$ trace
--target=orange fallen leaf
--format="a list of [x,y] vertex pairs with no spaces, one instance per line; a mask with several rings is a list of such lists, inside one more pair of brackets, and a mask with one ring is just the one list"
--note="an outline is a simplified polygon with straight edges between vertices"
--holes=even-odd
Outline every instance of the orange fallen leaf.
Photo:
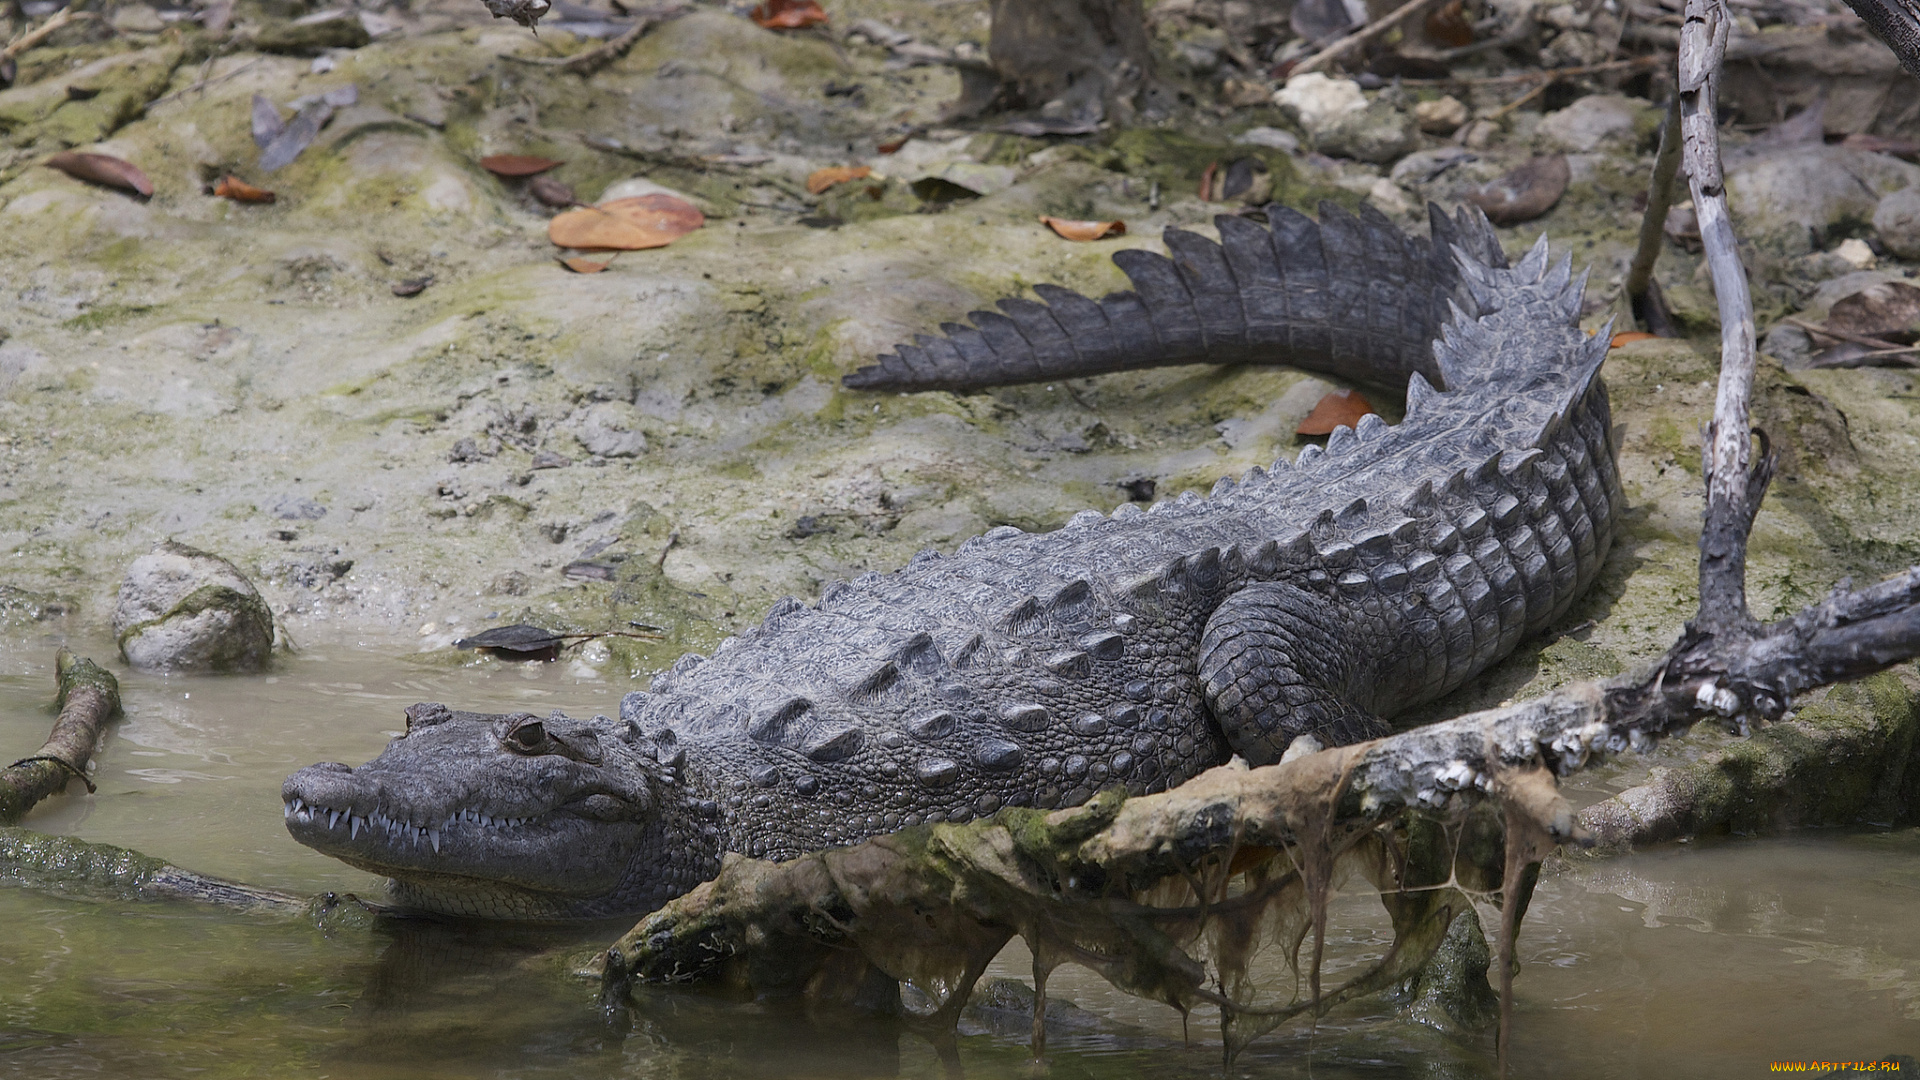
[[86,152],[64,151],[51,156],[45,164],[77,179],[133,192],[143,197],[150,197],[154,190],[151,180],[137,167],[121,159],[103,154]]
[[559,259],[560,264],[571,271],[580,274],[591,274],[600,272],[608,268],[611,263],[611,258],[604,261],[595,261],[582,257],[571,257]]
[[763,28],[776,29],[798,29],[828,22],[828,15],[816,0],[765,0],[750,12],[751,20]]
[[663,193],[614,200],[599,206],[567,211],[554,217],[549,224],[549,238],[556,246],[587,250],[639,250],[664,246],[704,225],[704,217],[697,208],[683,200]]
[[1618,348],[1637,341],[1654,339],[1658,336],[1649,332],[1622,332],[1614,334],[1610,340],[1610,348]]
[[884,155],[890,155],[896,153],[912,139],[912,134],[905,134],[884,142],[877,144],[877,151]]
[[479,164],[488,171],[503,178],[518,178],[535,175],[551,169],[564,163],[558,160],[535,156],[521,155],[492,155],[480,159]]
[[1330,434],[1337,426],[1354,426],[1362,417],[1377,412],[1359,392],[1351,390],[1336,390],[1325,395],[1296,429],[1298,435],[1315,436]]
[[231,175],[225,175],[216,185],[212,191],[215,196],[245,203],[268,204],[276,202],[277,196],[275,192],[256,187],[246,183]]
[[1071,220],[1042,215],[1039,220],[1064,239],[1081,242],[1091,241],[1109,237],[1125,236],[1127,229],[1124,221],[1089,221]]
[[807,190],[813,194],[819,194],[836,184],[869,176],[873,170],[868,166],[838,166],[822,168],[814,171],[808,176],[806,183]]
[[1214,161],[1207,166],[1201,176],[1198,188],[1198,195],[1202,202],[1213,201],[1213,183],[1216,173],[1219,168],[1219,161]]

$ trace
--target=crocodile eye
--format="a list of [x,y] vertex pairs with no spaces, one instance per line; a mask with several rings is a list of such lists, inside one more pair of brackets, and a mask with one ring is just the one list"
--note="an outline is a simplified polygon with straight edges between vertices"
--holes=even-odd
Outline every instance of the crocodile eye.
[[510,749],[525,754],[538,754],[547,752],[549,745],[549,738],[543,724],[539,720],[530,719],[514,727],[507,735],[505,740]]

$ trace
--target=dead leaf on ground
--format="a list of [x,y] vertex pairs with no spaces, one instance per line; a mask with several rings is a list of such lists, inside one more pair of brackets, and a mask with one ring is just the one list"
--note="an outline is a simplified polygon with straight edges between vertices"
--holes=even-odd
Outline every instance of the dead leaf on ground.
[[1038,219],[1064,239],[1080,242],[1092,241],[1109,237],[1125,236],[1126,232],[1125,221],[1094,221],[1072,220],[1043,215]]
[[537,175],[564,163],[558,160],[537,156],[504,154],[484,157],[479,160],[479,164],[488,171],[502,178],[519,178]]
[[305,105],[265,147],[259,161],[259,167],[262,172],[273,172],[295,160],[310,144],[333,115],[334,107],[322,100]]
[[1423,28],[1424,34],[1431,43],[1448,48],[1458,48],[1473,44],[1475,40],[1472,24],[1464,13],[1464,0],[1450,0],[1450,2],[1426,15]]
[[913,138],[912,134],[904,134],[897,137],[878,144],[876,148],[880,154],[889,155],[896,153],[908,143]]
[[1535,219],[1550,211],[1564,193],[1570,180],[1569,167],[1564,155],[1534,157],[1500,178],[1465,194],[1465,200],[1481,208],[1495,225],[1507,226]]
[[1844,333],[1902,344],[1913,343],[1920,328],[1920,289],[1902,282],[1881,282],[1836,301],[1831,307],[1825,324],[1828,328]]
[[53,155],[44,163],[77,179],[135,193],[143,197],[150,197],[154,190],[152,183],[142,170],[128,162],[109,155],[87,152],[64,151]]
[[799,29],[828,22],[828,15],[816,0],[766,0],[752,10],[750,17],[758,26],[770,29]]
[[434,282],[434,278],[430,275],[396,282],[389,287],[394,296],[405,298],[418,295]]
[[260,204],[271,204],[278,198],[275,192],[253,186],[231,175],[226,175],[214,186],[213,195],[238,202]]
[[639,250],[664,246],[704,225],[704,217],[698,209],[686,201],[662,193],[615,200],[598,206],[567,211],[554,217],[549,224],[549,238],[556,246],[585,250]]
[[603,271],[610,266],[612,258],[602,261],[596,261],[581,257],[559,258],[559,263],[568,270],[581,274],[591,274]]
[[1377,412],[1358,391],[1343,389],[1326,393],[1296,430],[1297,435],[1308,436],[1329,435],[1338,426],[1353,427],[1362,417]]
[[1204,202],[1214,201],[1213,189],[1215,177],[1220,165],[1219,161],[1213,161],[1208,164],[1203,171],[1199,180],[1197,193],[1200,200]]
[[836,184],[869,176],[872,172],[871,166],[838,166],[818,169],[810,173],[806,181],[806,189],[813,194],[820,194]]
[[543,205],[554,208],[565,208],[583,205],[569,186],[550,177],[544,176],[535,176],[529,184],[528,189],[535,199]]
[[1646,332],[1633,331],[1616,333],[1610,339],[1609,347],[1615,349],[1639,341],[1657,339],[1658,335]]

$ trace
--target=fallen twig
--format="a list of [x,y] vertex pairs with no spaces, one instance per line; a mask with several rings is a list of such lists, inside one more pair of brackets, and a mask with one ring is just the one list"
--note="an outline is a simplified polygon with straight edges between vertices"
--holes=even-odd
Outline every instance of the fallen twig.
[[158,97],[142,106],[141,111],[143,115],[157,106],[182,98],[190,93],[199,92],[233,79],[252,68],[260,62],[262,58],[256,57],[219,76],[202,79],[180,90]]
[[113,676],[87,659],[76,657],[65,647],[58,652],[56,663],[59,714],[46,741],[37,751],[0,771],[0,825],[14,825],[42,799],[64,791],[70,779],[78,778],[91,793],[95,787],[85,772],[103,725],[120,713],[119,688]]
[[661,22],[685,13],[689,9],[679,6],[669,6],[661,8],[635,11],[636,20],[633,26],[618,36],[592,49],[564,58],[546,58],[524,57],[512,54],[499,54],[501,59],[523,64],[553,68],[567,73],[589,76],[622,58],[649,29]]
[[1533,70],[1500,75],[1463,78],[1452,77],[1440,79],[1403,79],[1402,84],[1409,86],[1489,86],[1540,80],[1554,81],[1558,79],[1625,70],[1656,65],[1665,61],[1665,56],[1653,55],[1593,64]]
[[1835,340],[1859,345],[1886,354],[1892,354],[1920,350],[1920,346],[1905,346],[1886,340],[1823,326],[1795,316],[1784,316],[1782,321],[1812,333],[1821,335]]
[[97,13],[76,10],[70,7],[55,13],[46,23],[25,32],[0,49],[0,63],[13,59],[36,46],[62,28],[73,23],[101,18]]
[[1334,42],[1292,68],[1289,74],[1303,74],[1322,69],[1376,38],[1382,36],[1431,4],[1435,0],[1408,0],[1404,4],[1361,29]]
[[1670,209],[1673,184],[1678,168],[1681,144],[1679,105],[1677,96],[1670,103],[1668,113],[1662,127],[1659,148],[1648,189],[1647,203],[1640,230],[1637,248],[1623,287],[1634,317],[1650,332],[1663,337],[1677,336],[1653,275],[1654,265],[1664,243],[1666,217]]

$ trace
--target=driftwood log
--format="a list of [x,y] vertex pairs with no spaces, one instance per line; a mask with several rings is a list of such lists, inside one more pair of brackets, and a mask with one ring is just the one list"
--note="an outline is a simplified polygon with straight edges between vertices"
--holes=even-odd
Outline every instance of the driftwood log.
[[[1740,730],[1780,719],[1797,697],[1818,686],[1865,677],[1920,654],[1920,567],[1858,592],[1843,583],[1825,600],[1781,622],[1762,626],[1746,606],[1746,541],[1774,465],[1764,446],[1756,462],[1748,418],[1755,354],[1752,308],[1722,185],[1714,110],[1716,81],[1732,18],[1720,0],[1688,0],[1681,43],[1679,98],[1662,171],[1684,156],[1721,313],[1723,365],[1705,452],[1708,494],[1700,548],[1698,613],[1664,657],[1635,674],[1569,686],[1545,697],[1257,769],[1224,765],[1164,794],[1132,798],[1113,790],[1076,809],[1005,811],[981,822],[930,825],[777,865],[734,857],[717,878],[642,921],[606,953],[602,1004],[622,1008],[633,981],[723,981],[760,992],[870,1001],[875,980],[912,980],[936,1000],[921,1022],[948,1031],[976,981],[1005,942],[1020,936],[1034,953],[1037,1004],[1052,966],[1076,961],[1129,992],[1186,1009],[1216,1006],[1229,1059],[1252,1038],[1294,1015],[1318,1015],[1343,999],[1384,988],[1418,970],[1442,940],[1451,917],[1477,899],[1497,903],[1503,1056],[1516,932],[1539,860],[1557,845],[1589,842],[1555,778],[1718,717]],[[1320,984],[1328,889],[1340,872],[1363,873],[1380,892],[1395,932],[1384,957],[1332,989]],[[1280,945],[1305,983],[1276,994],[1253,983],[1249,958],[1265,941]],[[1499,824],[1491,845],[1469,842],[1490,807]]]
[[79,780],[91,794],[95,787],[86,772],[103,726],[121,713],[118,680],[90,660],[76,657],[63,647],[56,658],[58,716],[45,743],[36,752],[18,760],[0,772],[0,826],[17,824],[39,801],[64,791],[71,780]]

